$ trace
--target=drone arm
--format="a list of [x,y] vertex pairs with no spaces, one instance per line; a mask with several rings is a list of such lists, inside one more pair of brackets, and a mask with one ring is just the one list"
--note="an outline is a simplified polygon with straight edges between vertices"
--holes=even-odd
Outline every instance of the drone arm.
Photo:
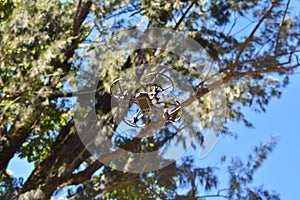
[[177,107],[172,111],[170,112],[169,113],[167,108],[166,111],[165,110],[164,114],[167,120],[174,122],[179,120],[181,117],[178,118],[177,116],[178,112],[180,112],[182,109],[181,105],[179,101],[176,101],[177,104],[178,102],[178,107]]

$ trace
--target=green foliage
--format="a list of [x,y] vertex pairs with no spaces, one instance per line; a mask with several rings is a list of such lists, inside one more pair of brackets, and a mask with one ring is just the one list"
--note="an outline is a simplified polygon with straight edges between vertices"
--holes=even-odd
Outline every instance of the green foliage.
[[11,0],[2,0],[0,3],[0,26],[2,26],[2,22],[6,20],[7,20],[7,19],[11,14],[14,7],[13,1]]
[[62,4],[56,1],[50,2],[44,2],[38,1],[37,3],[33,2],[18,2],[14,4],[14,8],[9,19],[10,23],[4,23],[1,27],[1,35],[5,36],[1,42],[1,75],[0,80],[2,101],[1,102],[1,109],[5,110],[1,116],[3,128],[16,135],[19,128],[30,128],[32,125],[32,136],[20,148],[20,156],[29,158],[29,161],[40,162],[49,151],[50,147],[54,140],[54,137],[45,136],[55,131],[66,124],[67,111],[63,110],[68,99],[61,99],[61,109],[59,103],[54,103],[49,96],[54,85],[59,90],[62,86],[57,85],[72,75],[71,73],[66,76],[62,74],[62,68],[51,66],[51,62],[56,62],[60,59],[59,54],[64,51],[66,45],[69,41],[71,25],[67,14],[71,12],[71,3]]

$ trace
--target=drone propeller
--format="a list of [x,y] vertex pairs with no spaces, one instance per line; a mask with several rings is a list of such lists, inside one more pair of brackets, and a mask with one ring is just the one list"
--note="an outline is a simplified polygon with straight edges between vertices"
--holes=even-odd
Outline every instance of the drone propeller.
[[[156,91],[157,93],[162,92],[171,88],[173,89],[174,88],[174,84],[170,77],[162,73],[158,72],[152,72],[148,74],[147,73],[148,82],[147,80],[146,86],[149,87],[149,91]],[[155,87],[153,88],[151,90],[151,87]]]
[[110,88],[110,93],[113,98],[118,101],[125,100],[134,100],[134,98],[131,98],[131,91],[128,87],[128,82],[131,81],[127,78],[119,78],[112,82]]

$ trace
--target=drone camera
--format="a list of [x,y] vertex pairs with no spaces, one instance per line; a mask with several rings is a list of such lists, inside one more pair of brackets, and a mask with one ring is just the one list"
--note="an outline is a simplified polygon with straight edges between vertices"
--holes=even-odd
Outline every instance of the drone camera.
[[152,104],[150,99],[148,93],[138,93],[135,98],[136,102],[140,109],[143,114],[150,114],[151,110],[151,108]]

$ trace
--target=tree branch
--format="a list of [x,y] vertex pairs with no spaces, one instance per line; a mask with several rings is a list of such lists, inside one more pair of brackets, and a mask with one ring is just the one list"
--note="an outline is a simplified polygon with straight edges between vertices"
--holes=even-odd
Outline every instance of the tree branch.
[[260,19],[259,21],[256,25],[239,50],[233,62],[231,67],[229,68],[231,72],[232,72],[234,68],[238,63],[239,59],[244,51],[245,49],[248,45],[252,39],[254,35],[264,20],[269,16],[273,9],[279,2],[278,0],[275,0],[269,8]]
[[85,3],[82,6],[81,0],[79,0],[78,6],[76,12],[75,19],[74,17],[73,32],[73,36],[75,36],[79,35],[82,24],[86,18],[90,10],[92,3],[92,2],[93,1],[89,0]]
[[[92,174],[96,171],[101,167],[105,165],[104,164],[98,160],[96,160],[83,171],[73,175],[72,176],[66,184],[71,184],[69,185],[77,184],[81,183],[91,178]],[[141,139],[141,138],[145,136],[145,132],[141,131],[142,134],[140,134],[132,140],[127,142],[123,145],[124,146],[119,147],[125,150],[130,150],[136,147],[140,143]],[[124,155],[124,151],[118,150],[116,150],[116,151],[112,153],[108,153],[100,158],[104,160],[106,164],[108,161],[112,161],[116,160],[120,158]],[[158,146],[162,146],[168,141],[176,135],[177,134],[171,134],[170,136],[165,138],[156,145]],[[164,124],[159,123],[155,123],[156,127],[162,126]],[[146,129],[147,133],[153,128]]]
[[[38,111],[37,110],[36,119],[31,122],[30,123],[28,127],[22,127],[12,126],[7,135],[2,137],[0,141],[0,161],[1,159],[0,166],[0,172],[5,171],[6,168],[8,164],[11,159],[20,148],[21,146],[26,140],[34,129],[37,124],[40,120],[42,115],[42,110]],[[22,120],[22,117],[21,119],[18,120]]]
[[288,0],[288,3],[287,1],[286,5],[282,19],[279,25],[279,26],[276,39],[275,53],[275,57],[277,57],[279,45],[279,41],[281,30],[282,27],[287,13],[288,7],[289,9],[290,0]]
[[174,28],[172,29],[174,30],[178,30],[179,27],[182,22],[186,16],[193,6],[194,6],[195,2],[192,2],[185,12],[183,14],[179,20],[176,24]]

